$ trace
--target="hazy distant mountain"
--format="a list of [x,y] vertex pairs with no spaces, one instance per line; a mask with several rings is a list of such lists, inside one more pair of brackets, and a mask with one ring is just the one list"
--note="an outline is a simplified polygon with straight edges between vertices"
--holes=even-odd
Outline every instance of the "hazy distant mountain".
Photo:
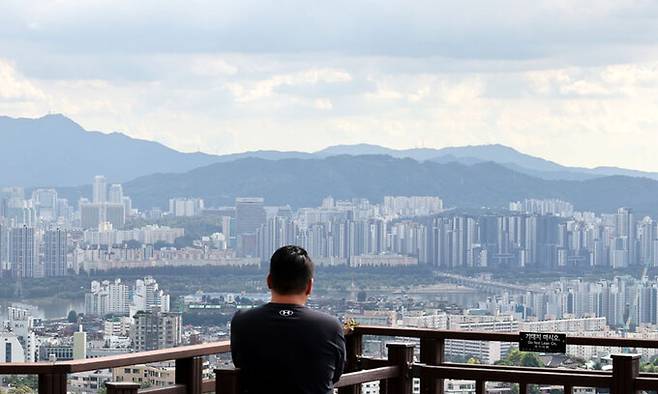
[[583,180],[610,175],[622,175],[658,179],[658,174],[610,167],[603,167],[591,169],[563,166],[557,163],[522,153],[512,148],[501,145],[487,145],[451,147],[441,149],[423,148],[397,150],[369,144],[337,145],[312,153],[289,151],[254,151],[220,156],[201,153],[181,153],[159,143],[132,138],[120,133],[105,134],[87,131],[71,120],[61,115],[50,115],[35,119],[0,117],[0,185],[45,186],[70,186],[88,184],[94,175],[105,174],[110,182],[122,182],[142,176],[157,173],[180,173],[217,162],[229,162],[246,158],[257,158],[270,160],[326,158],[341,155],[386,155],[396,158],[409,158],[419,161],[429,161],[441,164],[454,163],[469,165],[487,162],[494,162],[516,172],[547,180]]
[[448,147],[440,149],[423,148],[400,150],[391,149],[375,145],[361,144],[354,145],[339,145],[322,150],[315,153],[316,157],[326,157],[339,154],[359,155],[376,154],[384,154],[399,158],[410,158],[421,161],[429,160],[441,163],[456,162],[464,164],[473,164],[479,162],[494,162],[511,169],[532,176],[553,180],[577,180],[592,179],[596,177],[615,175],[621,175],[637,177],[645,177],[658,180],[658,173],[648,172],[612,167],[585,168],[564,166],[554,162],[522,153],[510,147],[498,144],[455,147]]
[[574,203],[578,209],[610,212],[621,206],[630,206],[641,212],[658,212],[658,182],[650,179],[619,176],[605,177],[582,181],[546,180],[519,173],[492,162],[484,162],[468,166],[454,162],[445,164],[429,161],[421,162],[410,159],[399,159],[381,155],[355,156],[344,155],[318,159],[298,159],[268,160],[249,158],[214,164],[181,174],[157,174],[140,178],[123,185],[138,207],[165,206],[168,198],[175,196],[199,196],[207,200],[210,205],[231,205],[237,196],[265,196],[268,204],[291,204],[296,207],[318,205],[323,197],[331,195],[337,198],[364,197],[378,202],[385,195],[437,195],[442,197],[448,206],[498,208],[507,206],[509,201],[527,198],[561,198]]
[[222,155],[216,157],[216,162],[225,162],[248,158],[257,158],[269,160],[292,159],[292,158],[299,159],[308,159],[316,157],[313,153],[290,151],[258,150],[260,151],[251,151],[240,153]]
[[368,144],[355,144],[353,145],[340,145],[332,146],[316,152],[315,151],[313,156],[322,158],[331,156],[344,155],[388,155],[397,158],[410,158],[421,161],[432,159],[437,156],[438,149],[426,148],[420,148],[397,150],[376,145]]
[[58,186],[88,184],[94,175],[103,174],[112,182],[126,181],[135,177],[160,172],[176,172],[185,171],[217,161],[217,157],[201,153],[181,153],[156,142],[134,139],[119,133],[106,134],[86,131],[73,121],[61,115],[50,115],[35,119],[0,117],[0,185],[15,185],[30,186],[54,185]]

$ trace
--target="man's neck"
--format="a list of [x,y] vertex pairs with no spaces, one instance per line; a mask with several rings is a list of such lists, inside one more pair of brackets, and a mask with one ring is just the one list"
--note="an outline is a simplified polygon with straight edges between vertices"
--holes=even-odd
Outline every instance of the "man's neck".
[[271,303],[284,304],[293,304],[303,306],[305,305],[308,297],[304,294],[284,295],[273,293],[271,295]]

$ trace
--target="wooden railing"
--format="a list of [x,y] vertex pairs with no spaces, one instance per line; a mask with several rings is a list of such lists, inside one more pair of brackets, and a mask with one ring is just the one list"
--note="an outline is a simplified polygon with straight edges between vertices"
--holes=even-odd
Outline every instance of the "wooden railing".
[[[529,384],[563,385],[565,393],[572,393],[574,387],[592,387],[609,389],[612,394],[634,393],[641,390],[658,391],[658,374],[639,374],[640,355],[628,354],[613,355],[613,372],[552,368],[537,368],[449,363],[445,361],[446,339],[481,341],[519,342],[519,334],[360,326],[346,337],[347,351],[346,372],[335,386],[341,394],[360,394],[362,383],[380,381],[380,392],[386,394],[411,394],[413,378],[419,378],[421,393],[443,394],[444,379],[474,380],[477,394],[485,394],[486,382],[506,382],[519,384],[519,394],[527,393]],[[108,394],[197,394],[215,392],[219,394],[235,394],[239,392],[238,370],[232,369],[215,370],[216,380],[202,380],[202,365],[204,356],[230,352],[230,342],[217,342],[206,344],[91,359],[58,362],[20,363],[0,363],[0,375],[38,375],[39,394],[65,394],[67,390],[67,375],[81,372],[175,360],[175,385],[163,388],[139,390],[139,385],[131,382],[110,382],[106,383]],[[418,360],[414,361],[414,344],[396,342],[388,344],[388,359],[378,359],[362,357],[364,335],[383,337],[393,337],[395,341],[406,338],[416,338],[420,340],[420,354]],[[658,341],[636,339],[581,337],[567,337],[567,345],[618,347],[627,349],[646,348],[658,348]]]

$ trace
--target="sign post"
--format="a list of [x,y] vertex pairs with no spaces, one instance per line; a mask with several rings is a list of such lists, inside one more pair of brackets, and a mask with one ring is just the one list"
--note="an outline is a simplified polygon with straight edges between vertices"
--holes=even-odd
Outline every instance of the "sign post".
[[566,334],[554,333],[520,332],[519,350],[525,352],[556,353],[566,354]]

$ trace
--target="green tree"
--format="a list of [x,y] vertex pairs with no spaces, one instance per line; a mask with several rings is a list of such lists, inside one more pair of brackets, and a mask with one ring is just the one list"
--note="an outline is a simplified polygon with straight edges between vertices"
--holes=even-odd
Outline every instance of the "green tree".
[[5,383],[13,388],[18,388],[25,387],[29,389],[37,390],[38,386],[38,381],[36,375],[11,375],[5,379]]
[[532,367],[539,368],[544,366],[544,364],[535,354],[531,353],[523,353],[521,356],[520,365],[526,367]]
[[69,323],[76,323],[77,321],[78,315],[75,310],[71,310],[68,314],[67,319]]
[[535,353],[526,352],[522,352],[517,349],[512,349],[514,350],[509,351],[506,357],[500,360],[495,363],[497,365],[519,366],[532,367],[544,367],[544,364]]
[[[538,385],[528,385],[528,388],[527,393],[530,394],[541,394],[541,392]],[[511,393],[514,394],[519,394],[519,388],[518,384],[514,384],[511,388]]]

